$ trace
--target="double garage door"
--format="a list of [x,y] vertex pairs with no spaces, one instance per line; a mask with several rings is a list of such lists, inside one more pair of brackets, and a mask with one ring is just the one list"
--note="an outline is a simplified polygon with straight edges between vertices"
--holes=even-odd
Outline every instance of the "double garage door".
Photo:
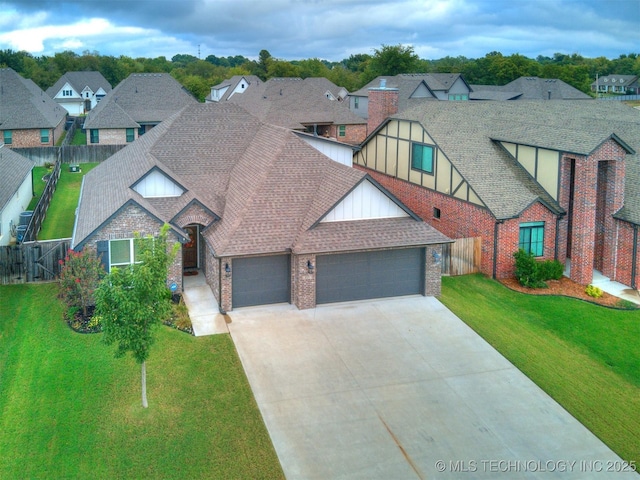
[[[424,277],[424,248],[407,249],[327,255],[321,255],[316,257],[316,303],[320,304],[415,294],[423,293]],[[233,308],[278,303],[286,303],[291,301],[290,274],[290,255],[265,256],[264,257],[236,258],[233,262],[233,275],[232,300]]]
[[424,249],[420,248],[411,249],[391,250],[372,252],[364,252],[317,256],[316,300],[317,304],[417,294],[423,293],[424,263]]

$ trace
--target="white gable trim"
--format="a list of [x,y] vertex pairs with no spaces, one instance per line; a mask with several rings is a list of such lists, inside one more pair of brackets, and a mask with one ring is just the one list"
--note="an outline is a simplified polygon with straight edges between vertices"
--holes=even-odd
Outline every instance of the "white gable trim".
[[148,174],[132,187],[134,190],[145,198],[178,197],[183,194],[185,190],[171,179],[159,170],[155,169]]
[[390,218],[409,217],[410,215],[396,204],[397,203],[380,190],[378,187],[368,180],[363,181],[334,207],[321,221],[321,223],[328,222],[386,218]]

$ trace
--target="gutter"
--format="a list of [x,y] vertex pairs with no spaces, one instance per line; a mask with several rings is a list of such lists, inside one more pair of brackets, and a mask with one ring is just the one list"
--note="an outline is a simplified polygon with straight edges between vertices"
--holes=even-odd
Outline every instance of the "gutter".
[[79,197],[78,204],[75,211],[74,227],[73,228],[71,244],[71,249],[74,249],[75,243],[77,226],[78,220],[79,206],[82,199],[83,191],[84,187],[85,177],[83,176],[81,184],[81,187]]
[[494,238],[493,253],[493,257],[492,278],[495,280],[497,277],[497,266],[498,244],[498,239],[499,225],[503,223],[503,220],[497,220],[494,225]]

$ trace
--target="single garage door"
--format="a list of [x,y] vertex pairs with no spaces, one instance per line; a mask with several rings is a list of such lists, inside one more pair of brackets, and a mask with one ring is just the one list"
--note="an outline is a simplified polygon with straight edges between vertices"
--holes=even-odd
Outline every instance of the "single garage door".
[[416,294],[423,293],[424,249],[420,248],[406,249],[317,256],[316,304]]
[[286,302],[290,302],[290,270],[289,255],[271,256],[233,259],[232,300],[232,308]]

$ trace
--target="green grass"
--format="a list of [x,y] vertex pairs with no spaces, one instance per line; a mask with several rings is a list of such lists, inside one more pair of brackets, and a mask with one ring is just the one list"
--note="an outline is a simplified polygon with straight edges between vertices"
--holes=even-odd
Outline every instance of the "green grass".
[[28,210],[34,210],[43,192],[47,182],[42,180],[46,174],[50,173],[50,169],[43,166],[37,166],[32,169],[33,187],[33,197],[27,209]]
[[71,145],[87,145],[86,133],[84,132],[79,128],[78,127],[75,131],[74,136],[70,144]]
[[45,240],[61,238],[69,238],[72,236],[75,217],[75,211],[77,207],[83,175],[95,167],[98,163],[83,163],[81,166],[81,173],[76,173],[70,172],[67,164],[62,164],[61,174],[54,194],[38,237],[39,240]]
[[283,478],[283,474],[230,337],[221,335],[196,338],[168,327],[160,327],[147,366],[149,409],[142,409],[140,397],[140,368],[130,357],[115,359],[113,349],[101,343],[102,334],[84,335],[71,331],[62,320],[63,309],[56,297],[56,284],[0,286],[0,478],[106,478],[174,479],[197,478]]
[[511,291],[497,282],[478,275],[443,277],[442,302],[626,461],[640,462],[640,311],[619,311],[576,300],[559,297],[528,295]]

